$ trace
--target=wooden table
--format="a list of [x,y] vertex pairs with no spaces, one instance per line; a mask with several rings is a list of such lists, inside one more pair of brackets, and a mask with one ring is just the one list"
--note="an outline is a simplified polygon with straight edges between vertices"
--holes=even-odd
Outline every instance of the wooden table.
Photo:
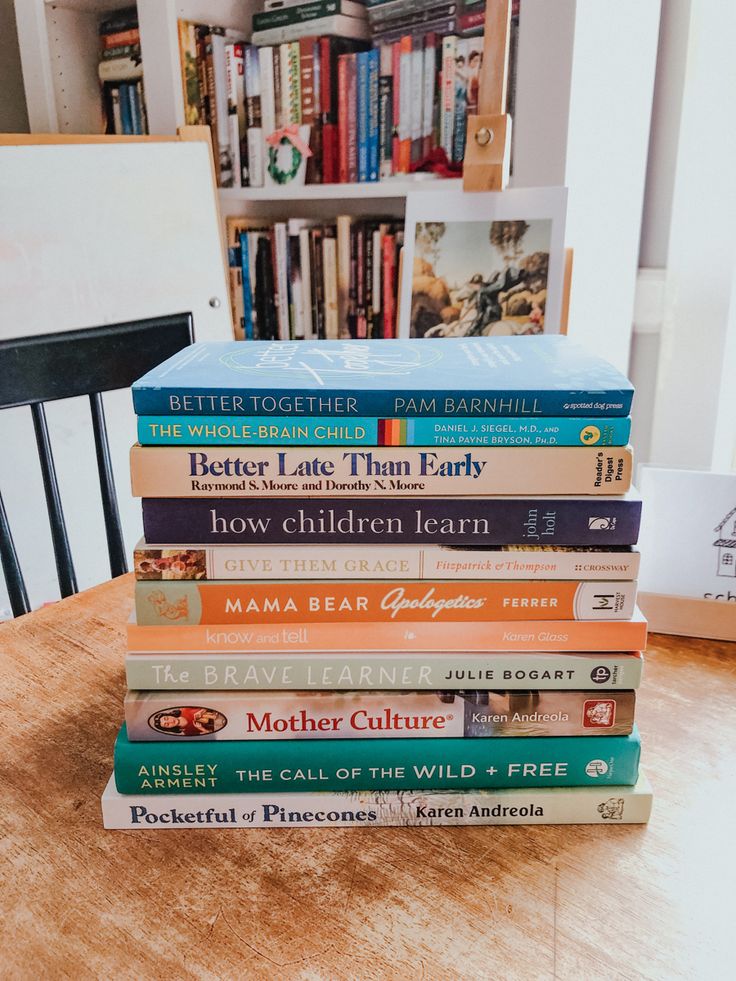
[[111,770],[113,740],[122,717],[124,626],[132,604],[130,577],[124,577],[0,628],[0,649],[3,653],[2,810],[3,935],[0,975],[10,978],[218,978],[339,979],[358,978],[515,979],[722,978],[736,976],[736,955],[730,949],[734,933],[735,699],[736,646],[654,636],[638,711],[644,742],[644,763],[656,790],[655,810],[649,827],[543,827],[105,832],[101,826],[99,797]]

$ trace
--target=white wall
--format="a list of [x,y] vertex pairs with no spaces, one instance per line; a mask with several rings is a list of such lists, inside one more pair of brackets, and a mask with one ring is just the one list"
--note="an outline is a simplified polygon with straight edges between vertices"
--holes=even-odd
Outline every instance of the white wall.
[[722,386],[733,386],[736,368],[734,357],[732,302],[734,265],[736,261],[736,185],[734,180],[736,153],[736,126],[734,122],[734,97],[736,93],[736,60],[732,46],[736,32],[736,5],[716,0],[692,0],[667,252],[664,307],[650,458],[653,463],[670,467],[707,468],[721,465],[731,455],[736,421],[732,414],[732,404]]

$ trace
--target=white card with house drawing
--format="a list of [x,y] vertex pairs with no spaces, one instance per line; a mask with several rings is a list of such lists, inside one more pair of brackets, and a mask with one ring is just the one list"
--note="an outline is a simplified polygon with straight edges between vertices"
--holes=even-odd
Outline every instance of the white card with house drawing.
[[642,558],[639,585],[642,591],[729,602],[736,608],[736,474],[716,474],[705,472],[641,467],[639,485],[643,500],[642,526],[639,543]]
[[560,331],[564,270],[564,233],[567,189],[560,187],[518,188],[486,193],[421,189],[407,196],[400,302],[399,337],[451,337],[554,333]]

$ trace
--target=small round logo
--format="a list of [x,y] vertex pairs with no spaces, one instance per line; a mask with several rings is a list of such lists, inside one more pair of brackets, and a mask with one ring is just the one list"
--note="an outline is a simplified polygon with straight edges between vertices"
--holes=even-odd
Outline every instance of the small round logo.
[[604,684],[610,680],[612,672],[607,666],[599,665],[592,670],[590,676],[592,681],[596,684]]
[[580,433],[580,439],[583,444],[588,445],[593,445],[598,443],[601,438],[601,430],[596,426],[591,424],[584,427]]
[[596,759],[588,762],[585,769],[587,775],[592,778],[596,778],[604,775],[608,772],[609,768],[608,764],[604,760]]

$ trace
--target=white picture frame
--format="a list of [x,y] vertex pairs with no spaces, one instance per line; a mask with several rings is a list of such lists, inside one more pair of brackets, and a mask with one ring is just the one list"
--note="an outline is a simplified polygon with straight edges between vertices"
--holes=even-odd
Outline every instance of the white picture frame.
[[[423,325],[436,316],[439,320],[428,336],[466,336],[471,324],[477,332],[480,319],[471,320],[467,300],[458,300],[443,308],[444,316],[456,319],[443,321],[439,309],[443,296],[459,297],[481,286],[486,288],[486,297],[508,295],[494,288],[503,282],[511,283],[508,293],[524,288],[524,269],[513,264],[538,252],[548,251],[545,293],[530,294],[528,328],[517,316],[492,320],[479,332],[496,334],[534,332],[534,316],[542,332],[559,334],[562,308],[564,271],[564,244],[567,189],[563,187],[515,188],[497,192],[468,193],[460,190],[438,194],[418,190],[407,195],[398,330],[398,337],[426,336],[417,319],[423,316]],[[441,299],[431,298],[432,309],[418,311],[414,290],[414,261],[423,244],[416,245],[418,227],[430,223],[455,226],[445,243],[456,241],[442,257],[438,239],[434,244],[432,276],[446,287],[436,286]],[[526,222],[528,229],[508,247],[516,254],[511,258],[490,242],[490,225],[502,221]],[[464,263],[458,256],[457,241],[464,233],[458,226],[467,223],[480,226],[478,232],[468,231],[477,241],[472,244],[473,255],[461,276],[458,270]],[[543,309],[534,301],[533,296],[543,296]],[[477,247],[481,241],[489,251],[487,256]],[[451,283],[444,274],[445,266],[452,271]],[[520,251],[525,236],[529,244],[526,251]],[[489,302],[484,302],[484,315],[489,316]],[[489,225],[488,234],[479,231],[482,225]],[[490,326],[498,323],[496,331]]]

